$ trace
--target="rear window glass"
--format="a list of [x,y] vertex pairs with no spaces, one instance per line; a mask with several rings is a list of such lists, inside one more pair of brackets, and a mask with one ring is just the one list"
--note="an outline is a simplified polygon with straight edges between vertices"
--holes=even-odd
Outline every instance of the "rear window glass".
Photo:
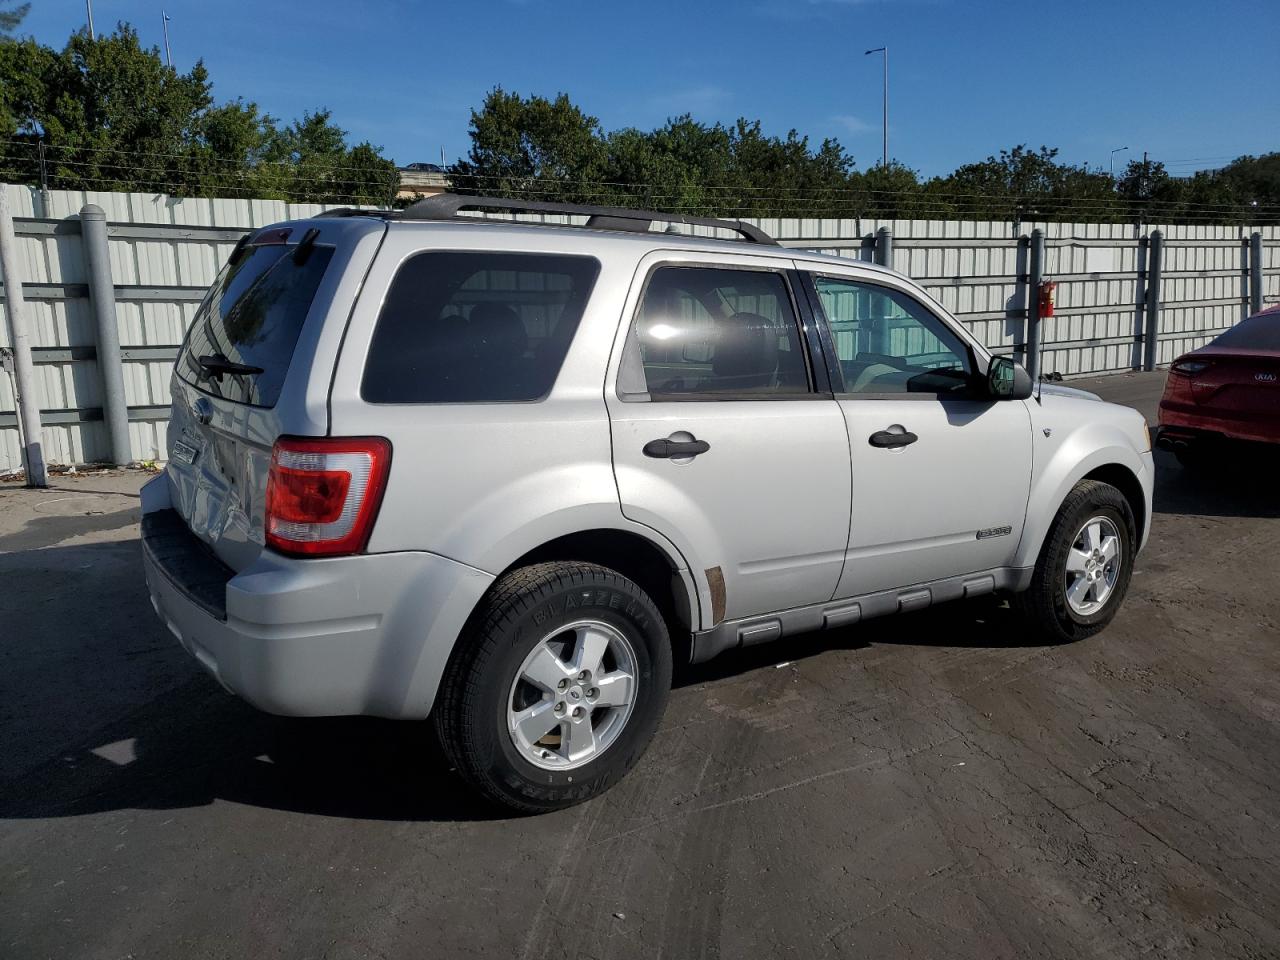
[[1280,312],[1267,312],[1250,317],[1220,335],[1212,342],[1214,346],[1245,349],[1280,350]]
[[362,381],[362,398],[374,403],[432,403],[532,401],[547,396],[559,372],[598,273],[599,263],[591,257],[477,252],[425,252],[407,259],[395,276],[376,325]]
[[307,314],[333,254],[332,247],[316,246],[301,265],[294,262],[295,245],[250,246],[236,263],[226,265],[198,310],[176,369],[183,378],[210,394],[237,402],[268,407],[276,404]]

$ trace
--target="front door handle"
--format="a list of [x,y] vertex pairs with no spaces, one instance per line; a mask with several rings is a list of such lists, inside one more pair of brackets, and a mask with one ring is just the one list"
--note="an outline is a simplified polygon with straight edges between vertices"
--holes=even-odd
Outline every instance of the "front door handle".
[[900,425],[894,425],[887,429],[875,432],[869,438],[869,443],[873,446],[883,448],[902,448],[919,440],[916,434],[908,431]]
[[691,458],[709,451],[710,446],[708,442],[696,439],[687,441],[673,440],[669,438],[660,438],[647,442],[642,450],[645,456],[660,459]]

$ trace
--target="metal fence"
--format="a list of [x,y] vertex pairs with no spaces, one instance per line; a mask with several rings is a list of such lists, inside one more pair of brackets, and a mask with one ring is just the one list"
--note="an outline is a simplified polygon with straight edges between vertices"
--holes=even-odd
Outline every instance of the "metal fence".
[[[1162,364],[1207,341],[1248,314],[1251,264],[1258,274],[1258,291],[1265,302],[1280,301],[1280,227],[1200,226],[794,218],[755,221],[785,245],[871,260],[888,255],[892,266],[917,280],[991,348],[1023,357],[1034,292],[1030,250],[1033,230],[1044,233],[1044,275],[1058,283],[1055,315],[1041,322],[1042,372],[1074,376],[1140,368],[1153,316],[1149,303],[1150,238],[1157,228],[1164,233],[1155,362]],[[103,419],[102,384],[79,213],[86,203],[105,210],[132,454],[138,460],[163,458],[171,364],[200,299],[237,240],[249,229],[320,212],[324,206],[259,200],[173,198],[164,195],[53,191],[5,185],[15,217],[19,270],[28,307],[46,460],[53,465],[109,460],[111,447]],[[0,472],[20,467],[12,377],[0,371]],[[1259,256],[1251,261],[1250,238],[1257,231]],[[0,324],[0,347],[7,346],[7,324]]]

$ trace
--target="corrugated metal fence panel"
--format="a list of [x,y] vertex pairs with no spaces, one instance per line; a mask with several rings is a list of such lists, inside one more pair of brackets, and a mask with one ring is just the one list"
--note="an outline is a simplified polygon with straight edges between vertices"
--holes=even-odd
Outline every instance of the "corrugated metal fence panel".
[[[141,460],[162,457],[172,349],[181,341],[203,294],[228,256],[238,233],[279,221],[314,215],[326,206],[250,199],[173,198],[166,195],[55,191],[45,197],[29,187],[5,186],[19,223],[18,252],[28,292],[41,406],[48,420],[42,431],[50,463],[87,462],[109,455],[107,437],[101,420],[73,421],[99,415],[100,381],[92,350],[96,340],[77,219],[85,203],[99,204],[107,216],[134,455]],[[1058,283],[1055,316],[1044,323],[1043,370],[1070,376],[1131,369],[1140,359],[1139,242],[1155,225],[814,218],[767,218],[751,221],[785,244],[856,259],[870,256],[868,242],[882,226],[893,231],[895,268],[913,277],[991,349],[1017,353],[1024,343],[1027,255],[1018,240],[1039,226],[1046,235],[1046,275]],[[1162,225],[1166,238],[1160,363],[1203,343],[1238,320],[1247,308],[1246,244],[1253,227]],[[11,380],[0,374],[0,471],[19,465]],[[1280,227],[1263,227],[1265,299],[1280,303]],[[527,215],[520,219],[543,222],[582,222],[582,217]],[[697,228],[698,235],[715,235],[715,229]],[[0,326],[0,344],[7,344],[5,327]]]
[[[165,423],[156,409],[167,407],[171,361],[148,355],[130,357],[139,347],[177,348],[203,295],[234,246],[234,234],[276,222],[311,216],[330,206],[269,200],[200,198],[180,199],[158,194],[130,194],[89,191],[52,191],[45,195],[29,187],[4,185],[18,223],[18,259],[26,290],[40,404],[46,420],[42,430],[46,458],[51,464],[93,462],[109,455],[108,437],[100,418],[101,383],[94,354],[96,335],[87,293],[78,217],[83,205],[94,202],[105,210],[109,226],[109,254],[117,295],[116,309],[124,364],[126,398],[131,408],[130,430],[134,457],[146,460],[163,456]],[[0,472],[20,465],[11,377],[0,373]],[[232,236],[212,239],[198,231],[184,234],[183,227],[219,229]],[[159,228],[161,234],[140,237],[134,227]],[[7,345],[7,324],[0,324],[0,345]]]

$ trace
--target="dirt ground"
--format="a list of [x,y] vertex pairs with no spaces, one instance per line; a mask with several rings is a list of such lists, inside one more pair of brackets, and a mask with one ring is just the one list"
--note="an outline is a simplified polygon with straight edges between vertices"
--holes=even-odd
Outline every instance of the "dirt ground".
[[[1069,646],[1042,646],[992,602],[960,604],[726,656],[682,677],[654,746],[633,775],[599,801],[538,819],[507,818],[475,802],[455,781],[421,725],[368,720],[288,721],[261,715],[220,690],[156,622],[143,584],[137,539],[139,473],[78,476],[38,492],[0,484],[0,957],[13,958],[673,957],[1280,957],[1280,494],[1274,470],[1241,466],[1196,480],[1161,453],[1153,535],[1119,619],[1100,636]],[[1162,377],[1135,375],[1096,381],[1093,388],[1153,415]]]

